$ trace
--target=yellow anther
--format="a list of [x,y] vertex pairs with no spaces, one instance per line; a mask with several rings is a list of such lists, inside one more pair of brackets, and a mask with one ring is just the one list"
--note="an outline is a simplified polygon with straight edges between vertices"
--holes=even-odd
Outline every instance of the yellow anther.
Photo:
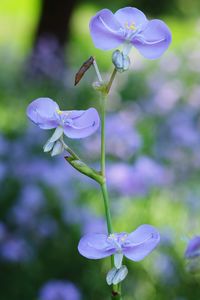
[[60,116],[63,112],[61,110],[57,109],[56,111]]
[[126,238],[127,240],[128,235],[126,234],[121,237],[121,242],[125,242]]
[[129,25],[127,21],[125,24],[125,28],[131,30],[136,30],[136,27],[134,22],[133,22]]

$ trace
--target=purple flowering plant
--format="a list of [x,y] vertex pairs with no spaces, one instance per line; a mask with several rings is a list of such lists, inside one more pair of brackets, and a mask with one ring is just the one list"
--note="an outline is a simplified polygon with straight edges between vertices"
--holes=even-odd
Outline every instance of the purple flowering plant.
[[[107,234],[103,233],[93,233],[87,234],[81,238],[78,247],[79,253],[85,257],[91,259],[100,259],[111,256],[111,270],[107,273],[106,280],[108,284],[112,286],[111,291],[111,299],[115,299],[122,300],[121,283],[127,275],[128,271],[127,267],[123,263],[123,258],[125,257],[135,262],[142,260],[153,251],[158,244],[160,239],[159,233],[153,226],[146,224],[140,226],[131,233],[122,232],[116,233],[113,228],[106,179],[105,130],[106,103],[113,82],[117,74],[129,70],[130,62],[129,54],[132,47],[135,47],[146,59],[154,59],[158,58],[166,51],[170,44],[171,40],[171,34],[169,29],[163,21],[159,20],[153,20],[149,21],[141,11],[132,7],[127,7],[118,10],[114,15],[109,9],[104,9],[98,12],[91,20],[89,25],[91,36],[95,46],[103,50],[110,50],[122,45],[122,50],[117,49],[113,51],[112,60],[114,69],[108,82],[103,80],[96,61],[92,56],[82,65],[75,78],[75,85],[79,82],[90,66],[94,67],[98,80],[92,85],[100,94],[100,118],[96,108],[91,108],[84,110],[60,110],[58,104],[49,98],[39,98],[30,103],[27,109],[27,117],[41,129],[48,130],[54,129],[54,132],[44,146],[44,152],[51,152],[51,156],[59,155],[65,150],[67,151],[66,160],[71,166],[81,173],[95,180],[100,185],[104,202],[107,225]],[[78,155],[73,151],[69,145],[68,139],[78,139],[85,138],[95,133],[100,125],[101,127],[101,158],[100,171],[92,168],[82,161]]]

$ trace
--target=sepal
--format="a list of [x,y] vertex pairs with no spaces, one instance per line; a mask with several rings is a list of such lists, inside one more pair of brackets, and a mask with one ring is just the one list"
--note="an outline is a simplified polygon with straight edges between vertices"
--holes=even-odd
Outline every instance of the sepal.
[[59,141],[55,142],[55,145],[53,147],[53,151],[52,149],[51,155],[52,157],[60,154],[64,151],[64,147],[61,141],[57,140]]
[[53,142],[51,143],[55,142],[60,139],[63,134],[63,128],[60,126],[58,126],[55,130],[53,134],[49,140],[49,142]]
[[113,285],[111,284],[115,285],[119,283],[125,279],[128,273],[128,270],[126,266],[124,265],[123,264],[120,268],[120,269],[115,268],[115,267],[108,272],[106,277],[106,281],[108,285]]
[[43,151],[46,152],[50,152],[52,150],[55,143],[50,141],[49,139],[43,147]]

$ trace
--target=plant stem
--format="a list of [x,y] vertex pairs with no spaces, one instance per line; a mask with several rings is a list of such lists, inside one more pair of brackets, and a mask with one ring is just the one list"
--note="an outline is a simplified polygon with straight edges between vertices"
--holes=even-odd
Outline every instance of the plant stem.
[[81,160],[75,152],[64,142],[63,138],[60,138],[60,140],[62,143],[65,150],[70,154],[71,154],[71,155],[74,159]]
[[106,177],[105,170],[105,139],[105,116],[106,102],[106,98],[104,95],[101,100],[101,171],[102,175],[105,179],[106,181],[105,175]]
[[101,188],[104,201],[105,212],[106,216],[107,224],[108,233],[111,234],[113,233],[112,223],[111,219],[110,206],[109,199],[108,195],[106,182],[102,184],[101,183]]
[[[105,212],[107,225],[108,233],[111,234],[113,233],[112,221],[111,216],[110,205],[108,193],[107,189],[106,176],[106,171],[105,166],[106,162],[105,151],[105,124],[106,104],[107,96],[109,92],[117,72],[116,69],[114,69],[109,82],[106,88],[106,93],[107,93],[106,97],[102,92],[101,107],[101,174],[104,179],[104,181],[101,185],[101,189],[104,201]],[[121,287],[118,283],[118,285],[113,285],[112,288],[112,294],[111,299],[114,300],[122,300],[121,293]],[[114,258],[115,257],[111,256],[111,264],[113,268],[114,266]]]

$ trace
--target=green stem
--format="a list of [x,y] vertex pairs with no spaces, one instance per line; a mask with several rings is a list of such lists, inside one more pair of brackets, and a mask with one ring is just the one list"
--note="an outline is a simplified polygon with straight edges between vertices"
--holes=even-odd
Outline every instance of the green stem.
[[[104,179],[104,181],[101,185],[101,189],[104,201],[105,212],[107,225],[108,233],[111,234],[113,233],[112,219],[111,218],[110,203],[107,189],[106,178],[106,173],[105,166],[106,162],[105,151],[105,123],[106,103],[106,98],[105,94],[104,94],[101,100],[101,174]],[[114,300],[122,300],[121,293],[121,286],[119,285],[113,285],[112,288],[112,294],[111,299]],[[111,86],[116,74],[116,69],[114,69],[109,82],[106,88],[107,94],[109,93]],[[114,258],[115,257],[111,256],[111,264],[113,268],[114,266]]]
[[77,160],[81,160],[75,152],[64,142],[63,138],[60,138],[60,140],[62,143],[65,150],[70,154],[71,154],[72,157]]
[[104,201],[105,212],[106,216],[107,224],[108,233],[111,234],[113,233],[112,221],[111,219],[110,206],[109,199],[108,195],[106,182],[102,184],[101,183],[101,188]]
[[103,177],[105,178],[105,111],[106,97],[104,97],[106,96],[102,97],[101,102],[101,172]]

